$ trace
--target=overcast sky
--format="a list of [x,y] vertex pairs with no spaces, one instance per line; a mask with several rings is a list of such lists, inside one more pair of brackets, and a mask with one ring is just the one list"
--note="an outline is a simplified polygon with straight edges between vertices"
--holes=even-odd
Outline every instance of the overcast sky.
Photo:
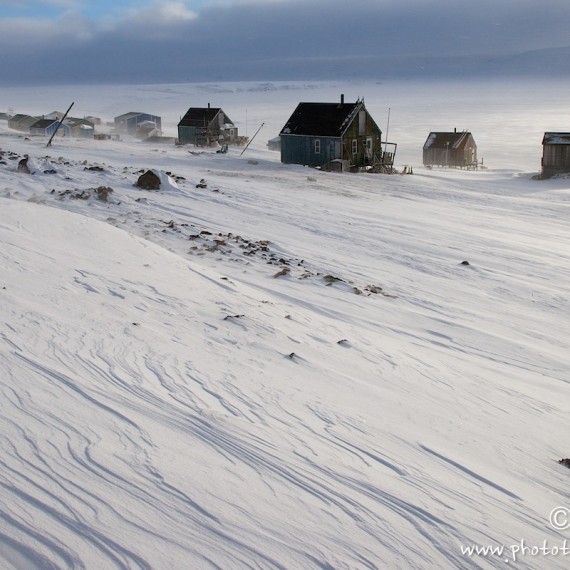
[[396,75],[460,73],[489,61],[534,50],[569,46],[570,0],[355,0],[0,0],[0,64],[3,84],[132,82],[136,83],[241,80],[347,79],[366,76],[375,79]]

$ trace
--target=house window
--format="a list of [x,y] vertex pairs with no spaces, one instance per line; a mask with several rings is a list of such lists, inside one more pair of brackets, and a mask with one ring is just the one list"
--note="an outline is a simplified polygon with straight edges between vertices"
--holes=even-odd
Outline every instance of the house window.
[[352,154],[355,155],[358,153],[358,146],[357,139],[353,139],[352,142]]
[[368,157],[372,157],[373,141],[373,139],[369,137],[366,140],[366,153]]
[[321,143],[320,139],[315,139],[314,144],[314,150],[315,154],[320,154],[321,150]]

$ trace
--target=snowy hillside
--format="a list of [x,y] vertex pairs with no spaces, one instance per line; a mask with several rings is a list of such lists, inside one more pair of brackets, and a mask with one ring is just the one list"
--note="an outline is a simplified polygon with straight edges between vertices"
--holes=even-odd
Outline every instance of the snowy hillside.
[[[389,86],[377,88],[403,102],[394,138],[402,146],[400,164],[413,164],[414,175],[331,174],[284,164],[265,145],[298,100],[329,98],[338,86],[268,91],[231,90],[217,101],[232,117],[231,102],[260,101],[249,111],[250,131],[267,119],[266,132],[240,157],[241,147],[223,155],[209,149],[148,145],[139,142],[58,140],[48,149],[43,138],[28,138],[0,126],[0,306],[1,472],[0,567],[8,569],[196,569],[567,568],[565,510],[551,521],[554,508],[569,508],[570,471],[557,461],[569,456],[570,238],[570,179],[532,180],[540,162],[540,141],[512,137],[528,129],[560,130],[569,117],[562,104],[537,111],[532,91],[516,108],[520,116],[497,134],[498,117],[488,112],[489,93],[481,95],[482,107],[474,112],[465,92],[449,115],[471,116],[480,147],[496,150],[489,170],[473,172],[422,169],[417,159],[428,123],[444,118],[449,101],[435,99],[430,110],[417,106],[426,90],[393,92]],[[118,112],[125,87],[89,103],[89,113]],[[165,183],[159,191],[144,191],[133,186],[141,172],[150,168],[162,172]],[[135,106],[156,105],[173,87],[131,90]],[[502,545],[502,553],[471,554],[464,549]],[[17,162],[27,153],[32,174],[16,173]],[[367,97],[367,108],[378,109],[387,102]],[[60,90],[40,94],[54,106]],[[526,551],[521,546],[550,548],[550,552]],[[445,90],[432,84],[431,94]]]

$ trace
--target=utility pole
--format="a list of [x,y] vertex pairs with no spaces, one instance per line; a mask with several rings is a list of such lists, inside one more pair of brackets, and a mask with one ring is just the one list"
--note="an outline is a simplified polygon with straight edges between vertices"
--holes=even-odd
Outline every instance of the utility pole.
[[61,125],[67,116],[69,112],[74,104],[74,102],[72,102],[57,126],[54,132],[50,138],[46,146],[46,147],[50,147],[51,145],[52,140],[55,136]]
[[255,137],[259,132],[264,125],[264,123],[261,124],[261,125],[243,150],[240,154],[241,157],[243,154],[247,149]]

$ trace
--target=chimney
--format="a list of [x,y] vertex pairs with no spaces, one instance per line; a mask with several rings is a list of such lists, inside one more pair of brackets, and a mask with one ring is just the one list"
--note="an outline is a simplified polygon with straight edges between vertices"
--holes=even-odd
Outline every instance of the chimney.
[[208,102],[208,109],[210,109],[210,102]]
[[457,129],[455,127],[454,129],[454,133],[457,133]]
[[341,94],[341,106],[344,105],[344,94]]

